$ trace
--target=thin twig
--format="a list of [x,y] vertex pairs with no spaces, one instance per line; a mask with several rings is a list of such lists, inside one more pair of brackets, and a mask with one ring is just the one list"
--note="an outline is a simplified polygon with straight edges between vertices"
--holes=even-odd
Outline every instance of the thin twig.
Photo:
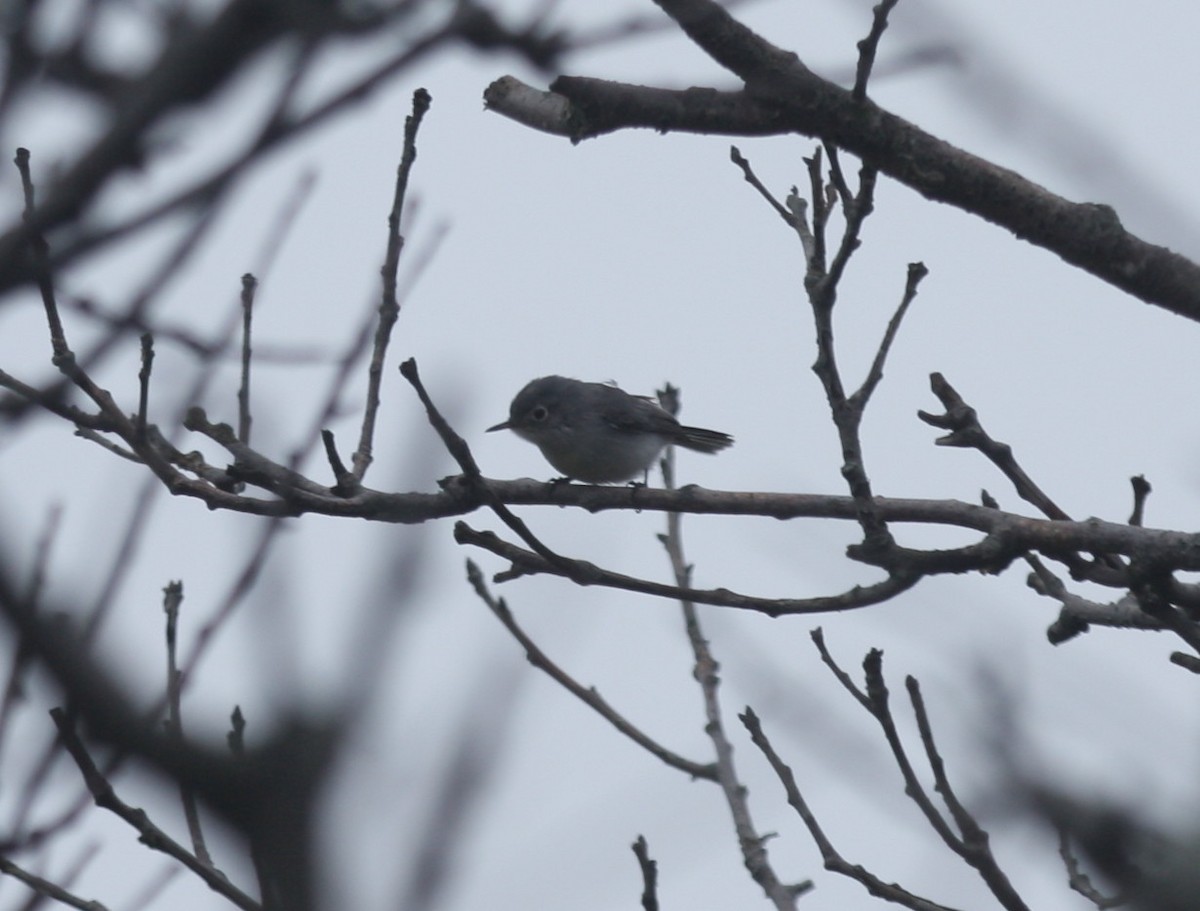
[[86,911],[108,911],[107,906],[95,900],[84,899],[68,891],[52,881],[28,872],[7,857],[0,854],[0,872],[19,880],[39,895],[45,896],[68,906]]
[[907,750],[897,728],[890,706],[890,694],[882,669],[883,652],[878,649],[870,649],[862,662],[870,712],[879,724],[904,782],[906,795],[915,803],[933,829],[951,849],[961,853],[962,848],[961,841],[953,831],[928,794],[908,756]]
[[822,177],[822,147],[818,146],[812,155],[803,159],[809,177],[812,214],[812,239],[811,246],[802,245],[806,258],[806,286],[811,292],[813,279],[823,277],[826,271],[827,261],[827,230],[829,219],[833,211],[831,196],[826,190],[826,185]]
[[935,787],[950,813],[961,836],[961,857],[978,872],[989,889],[1003,907],[1012,911],[1028,911],[1028,907],[1001,868],[990,848],[989,835],[959,799],[947,774],[944,760],[936,745],[933,730],[917,679],[910,675],[905,680],[926,758],[934,777]]
[[322,431],[321,437],[328,462],[335,478],[334,493],[346,496],[353,496],[360,488],[353,474],[345,465],[336,447],[336,439],[333,432],[327,429]]
[[826,228],[833,194],[826,195],[819,154],[806,160],[815,210],[813,251],[807,258],[805,285],[813,316],[818,354],[812,369],[822,383],[842,453],[842,473],[856,507],[856,518],[863,532],[862,554],[878,565],[893,565],[896,550],[895,541],[876,503],[867,471],[860,433],[865,401],[848,397],[838,364],[833,323],[833,312],[840,282],[853,254],[858,248],[863,224],[872,211],[877,170],[866,163],[860,168],[858,193],[852,196],[840,191],[845,222],[840,243],[827,270],[824,265]]
[[874,195],[878,173],[877,169],[870,165],[864,163],[859,170],[859,187],[857,192],[849,196],[842,196],[843,211],[845,216],[845,223],[838,249],[831,262],[826,281],[830,286],[836,286],[840,281],[852,256],[858,249],[861,243],[861,233],[866,220],[874,209]]
[[[322,407],[316,410],[310,431],[302,437],[303,443],[289,458],[289,465],[296,466],[301,464],[309,448],[319,440],[330,422],[340,413],[343,393],[366,351],[373,334],[371,330],[377,323],[378,304],[372,302],[343,353],[336,360],[336,369],[329,383]],[[444,228],[434,231],[432,236],[415,258],[411,257],[406,281],[402,291],[398,290],[401,306],[425,270],[432,262],[446,235]],[[361,483],[351,474],[342,485],[341,496],[354,495],[361,487]]]
[[789,210],[777,201],[752,170],[750,163],[740,152],[737,146],[731,146],[730,156],[733,163],[741,169],[745,180],[753,186],[779,216],[792,228],[796,229],[796,218]]
[[212,889],[245,911],[261,911],[260,904],[228,881],[226,877],[201,861],[152,822],[144,811],[127,804],[118,797],[110,782],[99,770],[76,733],[73,724],[62,710],[56,708],[50,711],[64,746],[76,763],[97,806],[112,812],[136,830],[142,843],[177,860],[198,876]]
[[[44,526],[35,546],[33,562],[24,597],[31,615],[37,615],[48,568],[53,544],[59,529],[63,510],[60,504],[53,504],[48,511]],[[30,651],[23,637],[15,634],[13,655],[0,703],[0,746],[5,741],[10,730],[16,706],[25,696],[23,678],[29,666]]]
[[372,448],[386,354],[393,328],[399,316],[400,306],[397,291],[397,276],[400,257],[404,247],[405,239],[400,230],[410,172],[417,156],[416,138],[422,121],[431,104],[431,96],[423,87],[413,92],[412,113],[406,118],[401,159],[398,166],[392,207],[388,217],[388,237],[384,262],[381,268],[382,286],[373,353],[368,369],[367,394],[359,443],[352,460],[354,477],[361,482],[373,458]]
[[869,371],[861,386],[849,399],[855,407],[865,407],[875,389],[882,379],[886,359],[897,334],[901,323],[910,305],[916,296],[918,287],[922,279],[928,274],[928,270],[922,262],[909,263],[905,290],[901,301],[889,322]]
[[1033,505],[1049,518],[1058,521],[1070,521],[1070,516],[1055,503],[1026,473],[1017,462],[1009,445],[995,440],[984,430],[975,409],[969,405],[940,372],[930,374],[930,387],[945,409],[941,415],[918,410],[918,417],[927,424],[950,432],[934,441],[940,446],[976,449],[997,466],[1009,480],[1020,497]]
[[[181,582],[176,581],[168,584],[164,590],[163,607],[166,617],[166,646],[167,668],[166,692],[167,712],[167,732],[181,751],[185,746],[181,704],[181,677],[177,663],[177,629],[179,612],[183,599],[183,587]],[[208,851],[201,826],[195,792],[187,782],[180,782],[180,795],[188,830],[197,859],[211,867],[212,859]]]
[[957,798],[945,773],[944,762],[934,743],[932,729],[915,679],[909,676],[907,684],[927,759],[933,771],[936,790],[941,794],[958,829],[954,830],[934,804],[910,761],[890,708],[890,697],[882,669],[882,652],[872,648],[864,659],[865,692],[854,685],[825,648],[822,636],[813,635],[823,660],[843,685],[880,725],[903,781],[905,794],[915,803],[928,823],[947,847],[977,871],[1002,907],[1011,911],[1028,911],[1028,907],[1012,886],[991,853],[987,834]]
[[227,735],[227,742],[231,753],[237,757],[245,757],[245,731],[246,723],[245,718],[239,705],[235,705],[230,717],[230,729]]
[[238,439],[244,444],[249,445],[252,419],[250,405],[250,383],[252,352],[252,322],[255,294],[258,283],[254,275],[246,272],[241,279],[242,288],[240,297],[242,314],[241,376],[237,397],[238,405]]
[[839,198],[844,201],[853,202],[855,197],[850,189],[842,168],[837,146],[827,141],[822,144],[828,163],[829,181]]
[[888,883],[858,864],[851,864],[838,853],[818,822],[798,788],[793,771],[781,758],[770,743],[756,714],[748,707],[739,717],[751,735],[752,741],[765,756],[784,788],[788,803],[795,809],[820,851],[825,868],[860,883],[870,894],[915,911],[955,911],[950,907],[932,902],[906,890],[894,883]]
[[29,149],[17,148],[14,160],[20,176],[24,203],[22,217],[24,224],[30,232],[29,248],[30,258],[36,277],[48,323],[53,355],[56,364],[70,353],[65,340],[65,332],[55,301],[55,292],[48,262],[48,245],[42,233],[34,227],[36,218],[36,194],[32,176]]
[[1067,873],[1067,883],[1070,888],[1084,897],[1098,909],[1118,907],[1128,904],[1128,897],[1120,894],[1107,896],[1094,886],[1089,876],[1084,872],[1070,843],[1070,831],[1061,820],[1053,820],[1059,842],[1058,851]]
[[579,584],[591,584],[593,580],[590,564],[568,559],[557,554],[537,538],[523,521],[508,509],[490,489],[484,480],[465,440],[454,431],[436,407],[421,381],[415,359],[411,358],[400,364],[400,372],[413,387],[425,408],[429,420],[450,454],[460,466],[467,483],[474,489],[480,500],[526,543],[542,560]]
[[135,424],[123,410],[118,407],[110,392],[97,385],[78,362],[66,339],[64,327],[59,314],[55,292],[47,260],[47,246],[44,238],[36,228],[37,213],[34,207],[34,191],[28,150],[19,148],[15,160],[21,178],[25,201],[24,217],[29,235],[30,256],[37,276],[50,336],[53,355],[52,362],[57,369],[91,399],[111,422],[115,431],[137,453],[160,480],[169,483],[178,473],[153,448],[140,443]]
[[1150,484],[1143,475],[1137,475],[1130,479],[1133,492],[1134,504],[1132,513],[1129,519],[1129,524],[1139,527],[1143,525],[1145,504],[1152,489]]
[[642,875],[643,887],[641,899],[641,904],[644,911],[658,911],[657,886],[657,863],[650,857],[645,836],[639,835],[631,847],[638,861],[640,871]]
[[810,637],[814,643],[823,662],[830,670],[838,681],[862,707],[870,711],[872,710],[870,701],[866,693],[858,687],[848,673],[842,670],[829,651],[825,642],[822,628],[816,627],[810,633]]
[[488,590],[481,569],[469,558],[466,562],[468,580],[479,597],[522,647],[530,664],[544,672],[566,690],[594,710],[619,732],[666,764],[696,779],[716,781],[716,770],[712,764],[704,764],[689,760],[669,750],[651,738],[630,722],[601,696],[594,687],[584,687],[545,654],[518,624],[503,598],[497,598]]
[[[704,731],[712,742],[716,761],[717,780],[731,813],[744,864],[771,903],[780,911],[793,911],[799,896],[811,888],[811,882],[786,884],[780,880],[771,863],[765,837],[758,832],[751,817],[746,786],[739,779],[735,765],[733,745],[726,733],[718,693],[720,683],[719,668],[701,628],[696,604],[684,598],[680,602],[686,635],[692,650],[694,661],[693,675],[701,690],[706,722]],[[680,514],[667,513],[667,532],[659,538],[667,553],[676,585],[681,589],[690,588],[692,568],[686,561],[683,550]],[[674,447],[668,447],[660,463],[665,489],[674,489]],[[660,403],[673,414],[678,411],[678,390],[668,385],[659,395]]]
[[886,601],[915,585],[921,577],[895,575],[872,585],[858,586],[837,595],[800,599],[773,599],[741,594],[725,588],[707,589],[687,588],[633,577],[603,569],[590,562],[559,557],[567,566],[545,559],[536,552],[518,547],[487,531],[477,531],[461,521],[454,525],[455,542],[481,547],[509,560],[513,565],[511,569],[494,577],[494,581],[507,581],[527,574],[548,573],[574,580],[585,579],[587,584],[603,586],[676,600],[683,598],[694,602],[756,611],[771,616],[823,613],[857,609]]
[[[230,729],[226,736],[227,744],[233,757],[243,761],[246,757],[245,735],[246,721],[240,706],[235,705],[230,717]],[[261,894],[266,895],[270,887],[271,878],[269,864],[257,839],[251,839],[249,846],[249,853]]]
[[853,101],[862,102],[866,100],[867,85],[874,63],[879,42],[887,26],[888,16],[899,0],[882,0],[874,7],[872,27],[867,37],[858,42],[859,55],[854,86],[852,92]]
[[144,443],[146,436],[150,380],[154,357],[153,334],[146,332],[141,335],[141,367],[138,374],[139,384],[139,399],[135,433],[138,441]]

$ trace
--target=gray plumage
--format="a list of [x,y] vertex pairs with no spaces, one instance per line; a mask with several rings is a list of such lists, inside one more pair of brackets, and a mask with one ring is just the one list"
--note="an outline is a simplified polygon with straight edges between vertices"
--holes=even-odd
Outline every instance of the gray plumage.
[[617,483],[645,474],[666,445],[673,444],[704,453],[715,453],[733,444],[733,437],[717,431],[683,425],[651,399],[630,394],[612,385],[580,381],[555,375],[532,380],[511,401],[509,419],[487,430],[509,429],[537,446],[553,467],[568,477],[590,483]]

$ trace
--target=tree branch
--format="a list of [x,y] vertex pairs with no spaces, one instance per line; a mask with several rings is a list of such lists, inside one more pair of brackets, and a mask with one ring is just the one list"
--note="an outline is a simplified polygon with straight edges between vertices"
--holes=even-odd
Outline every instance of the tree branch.
[[527,125],[578,141],[622,129],[645,127],[660,131],[754,136],[796,133],[823,139],[860,157],[863,161],[929,199],[968,211],[1062,257],[1065,261],[1142,300],[1192,320],[1200,320],[1200,266],[1166,248],[1148,243],[1124,230],[1114,210],[1105,205],[1071,202],[1006,169],[955,147],[865,99],[856,100],[852,92],[819,78],[792,53],[781,50],[739,23],[712,0],[659,0],[659,5],[673,17],[695,43],[746,83],[741,92],[699,88],[676,91],[581,77],[560,77],[551,84],[549,93],[538,92],[508,76],[491,84],[483,95],[487,108]]

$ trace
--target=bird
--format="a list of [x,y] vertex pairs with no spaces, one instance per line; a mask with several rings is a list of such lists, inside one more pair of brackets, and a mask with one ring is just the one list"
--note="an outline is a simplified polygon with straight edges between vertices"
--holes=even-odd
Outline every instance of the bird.
[[488,428],[487,432],[507,429],[537,446],[550,465],[569,479],[594,484],[622,483],[643,475],[643,484],[652,465],[666,445],[677,445],[700,452],[713,454],[731,446],[734,441],[730,434],[683,424],[649,397],[632,395],[611,384],[582,381],[552,374],[529,381],[512,400],[507,420]]

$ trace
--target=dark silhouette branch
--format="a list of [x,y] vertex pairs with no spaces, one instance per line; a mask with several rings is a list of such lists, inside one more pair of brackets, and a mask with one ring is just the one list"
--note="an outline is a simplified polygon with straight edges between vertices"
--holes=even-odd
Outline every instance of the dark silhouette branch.
[[755,744],[763,754],[783,786],[788,804],[794,809],[808,830],[822,857],[825,869],[859,882],[870,894],[914,911],[955,911],[950,907],[927,900],[893,883],[886,882],[860,865],[849,863],[835,848],[806,801],[796,781],[794,773],[779,755],[764,732],[759,717],[748,707],[739,716]]
[[780,49],[740,23],[712,0],[657,0],[697,45],[744,83],[742,90],[726,91],[710,88],[671,90],[579,77],[559,77],[542,93],[508,76],[491,84],[483,96],[488,108],[521,123],[577,141],[622,129],[642,127],[667,132],[757,136],[795,133],[818,138],[852,153],[873,167],[931,200],[955,206],[995,224],[1144,301],[1193,320],[1200,320],[1200,266],[1164,247],[1150,244],[1127,232],[1110,206],[1067,201],[1016,173],[957,148],[863,98],[815,75],[792,53]]
[[[715,759],[716,779],[730,811],[744,865],[769,901],[780,911],[793,911],[799,897],[812,889],[811,879],[792,884],[784,883],[775,871],[766,846],[766,837],[760,833],[751,816],[748,789],[739,776],[735,765],[733,744],[726,730],[719,697],[719,665],[703,632],[695,602],[681,594],[680,603],[686,636],[693,655],[693,677],[699,687],[704,707],[705,732],[712,743]],[[667,532],[659,537],[666,550],[676,585],[682,593],[691,587],[692,567],[684,557],[681,518],[678,513],[667,513]],[[658,393],[659,403],[674,416],[678,414],[678,390],[669,385]],[[674,489],[674,448],[668,448],[661,461],[664,487]]]
[[716,781],[715,767],[711,764],[699,763],[685,758],[661,745],[638,728],[614,708],[592,687],[586,687],[578,682],[549,657],[519,625],[504,599],[494,597],[487,588],[482,572],[474,562],[468,559],[466,564],[468,581],[478,596],[525,651],[526,658],[532,666],[542,671],[567,691],[591,708],[618,731],[667,765],[697,779]]

